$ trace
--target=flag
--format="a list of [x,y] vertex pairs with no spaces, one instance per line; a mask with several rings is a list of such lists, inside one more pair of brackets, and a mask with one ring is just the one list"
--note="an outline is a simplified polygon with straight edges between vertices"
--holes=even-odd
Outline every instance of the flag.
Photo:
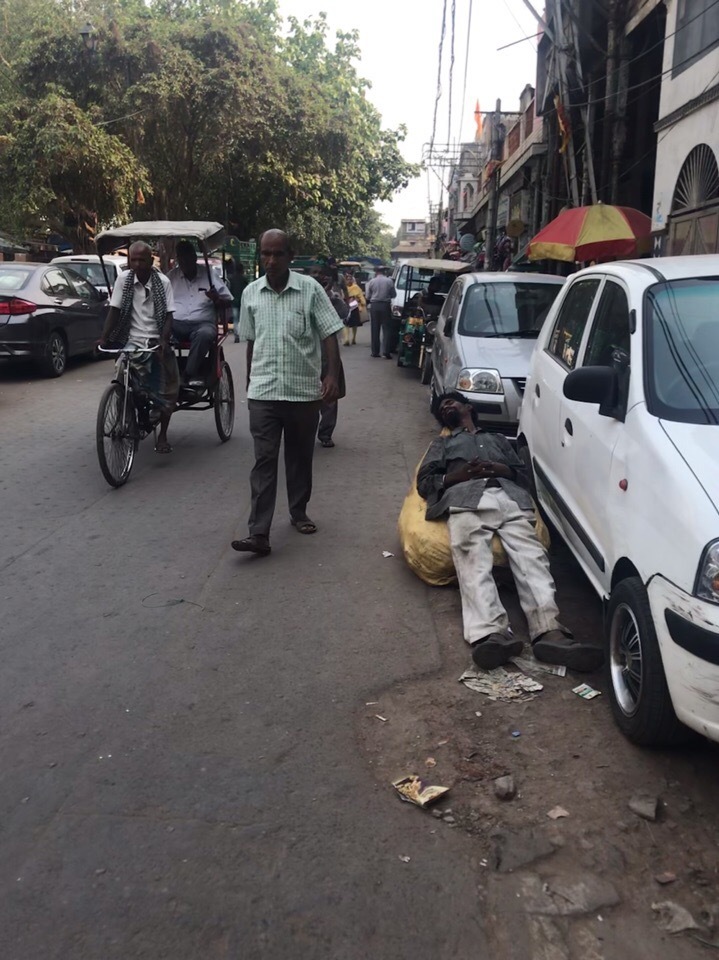
[[480,109],[479,101],[477,99],[474,113],[476,128],[475,141],[479,141],[481,138],[483,128],[482,119],[482,115]]
[[146,201],[142,189],[138,186],[136,193],[136,203],[139,205],[144,205]]
[[554,96],[554,104],[557,112],[558,124],[561,140],[559,149],[559,153],[564,154],[568,148],[571,132],[571,127],[569,119],[558,95]]

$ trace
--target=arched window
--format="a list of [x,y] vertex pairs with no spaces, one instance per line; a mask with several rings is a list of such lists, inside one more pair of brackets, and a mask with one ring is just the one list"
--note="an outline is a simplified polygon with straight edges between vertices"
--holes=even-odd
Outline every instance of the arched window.
[[699,144],[688,155],[679,173],[672,202],[672,214],[695,209],[709,202],[719,200],[719,169],[714,152],[707,144]]

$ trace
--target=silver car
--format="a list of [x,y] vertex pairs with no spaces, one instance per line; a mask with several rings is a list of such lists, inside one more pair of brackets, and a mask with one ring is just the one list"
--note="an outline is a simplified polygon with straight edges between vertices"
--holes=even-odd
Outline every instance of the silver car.
[[484,426],[493,427],[515,434],[531,356],[542,324],[566,278],[548,275],[503,272],[499,273],[472,273],[458,277],[451,289],[437,322],[432,359],[433,364],[431,386],[432,399],[446,391],[459,391],[471,402]]

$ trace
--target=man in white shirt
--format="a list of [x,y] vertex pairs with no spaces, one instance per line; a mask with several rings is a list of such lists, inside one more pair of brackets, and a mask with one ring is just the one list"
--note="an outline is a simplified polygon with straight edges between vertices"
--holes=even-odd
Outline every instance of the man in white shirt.
[[176,245],[176,265],[168,274],[174,297],[175,313],[172,328],[173,335],[179,340],[189,340],[191,344],[184,372],[184,376],[190,387],[196,389],[204,387],[204,381],[201,376],[202,363],[217,339],[217,326],[216,305],[232,306],[232,296],[226,285],[219,279],[209,280],[206,269],[198,270],[197,254],[191,241],[181,240]]
[[[160,430],[155,450],[159,453],[168,454],[172,449],[167,439],[167,430],[171,415],[175,408],[179,385],[179,375],[176,358],[169,344],[174,308],[172,289],[167,278],[153,267],[152,250],[145,242],[131,244],[128,257],[129,269],[120,274],[114,286],[107,317],[100,341],[101,346],[129,347],[137,351],[131,360],[134,375],[142,389],[161,411]],[[151,353],[146,349],[159,343],[161,348]]]

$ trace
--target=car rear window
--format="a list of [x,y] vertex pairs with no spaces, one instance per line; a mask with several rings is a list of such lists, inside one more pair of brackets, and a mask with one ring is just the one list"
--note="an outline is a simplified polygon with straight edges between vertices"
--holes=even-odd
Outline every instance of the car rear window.
[[0,295],[5,294],[13,294],[23,289],[30,277],[34,271],[34,267],[9,267],[0,265]]
[[648,409],[653,415],[674,421],[702,424],[719,424],[719,276],[673,281],[654,285],[646,292],[645,305],[646,366],[645,377]]
[[459,327],[459,334],[477,337],[500,337],[512,335],[536,339],[549,310],[562,287],[561,283],[517,282],[479,282],[467,287]]

